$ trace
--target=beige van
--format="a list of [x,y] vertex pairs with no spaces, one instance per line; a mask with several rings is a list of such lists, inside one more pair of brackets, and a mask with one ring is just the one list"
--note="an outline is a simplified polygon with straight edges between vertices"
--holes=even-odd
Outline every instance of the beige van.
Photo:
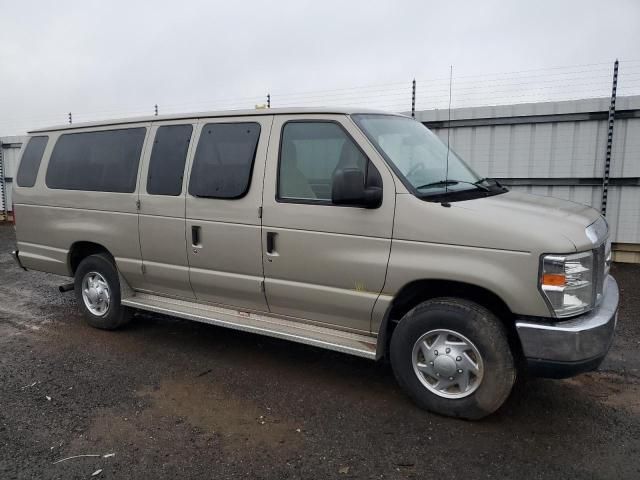
[[377,360],[388,359],[400,384],[419,406],[441,414],[477,419],[496,411],[509,395],[518,373],[560,378],[598,367],[610,347],[617,317],[618,287],[609,273],[611,256],[607,222],[595,210],[576,203],[512,192],[494,180],[480,177],[423,125],[407,117],[382,112],[340,109],[271,109],[166,116],[61,126],[32,132],[21,158],[14,194],[17,238],[16,260],[22,267],[75,278],[60,290],[74,290],[89,325],[110,330],[125,325],[135,308],[271,336]]

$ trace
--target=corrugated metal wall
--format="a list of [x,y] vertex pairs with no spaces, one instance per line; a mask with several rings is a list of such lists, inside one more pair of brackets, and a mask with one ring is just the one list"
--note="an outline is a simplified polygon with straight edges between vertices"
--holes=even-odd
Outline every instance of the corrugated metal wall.
[[[0,137],[0,145],[2,164],[2,175],[0,187],[0,218],[5,211],[11,210],[12,200],[12,186],[16,176],[18,163],[22,144],[25,142],[27,137],[12,136],[10,137]],[[3,203],[6,198],[6,205]],[[4,196],[2,193],[4,187]]]
[[[526,191],[534,194],[553,196],[586,204],[600,210],[607,132],[608,98],[571,101],[521,104],[452,109],[449,123],[447,110],[428,110],[416,112],[416,119],[431,127],[445,142],[447,138],[447,125],[450,125],[450,140],[452,148],[470,163],[479,174],[504,180],[512,189]],[[617,98],[607,216],[611,228],[613,241],[622,244],[635,244],[639,246],[634,258],[640,259],[640,95]],[[11,206],[11,182],[15,177],[21,144],[26,137],[1,137],[6,181],[8,205]]]
[[[432,129],[446,142],[448,132],[451,147],[481,175],[501,179],[513,189],[576,201],[600,209],[602,192],[601,179],[603,174],[607,135],[607,117],[609,98],[572,101],[509,105],[505,106],[452,109],[450,124],[447,110],[431,110],[416,112],[416,118]],[[617,98],[607,215],[614,243],[640,244],[640,96]]]

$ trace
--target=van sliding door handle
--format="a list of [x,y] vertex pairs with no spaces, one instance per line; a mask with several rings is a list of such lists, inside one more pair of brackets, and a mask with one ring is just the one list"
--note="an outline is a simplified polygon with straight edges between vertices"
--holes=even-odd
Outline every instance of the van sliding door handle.
[[267,232],[266,243],[266,252],[271,255],[275,254],[275,242],[276,232]]
[[193,226],[191,227],[192,239],[192,245],[198,247],[202,246],[201,245],[201,227],[199,226]]

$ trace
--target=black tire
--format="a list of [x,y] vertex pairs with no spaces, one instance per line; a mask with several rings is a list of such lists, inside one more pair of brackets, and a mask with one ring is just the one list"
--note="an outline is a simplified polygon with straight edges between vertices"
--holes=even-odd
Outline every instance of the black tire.
[[[83,312],[86,321],[91,327],[108,330],[114,330],[128,323],[131,317],[129,309],[121,305],[121,294],[118,273],[111,257],[106,254],[95,254],[87,257],[81,261],[76,271],[74,281],[74,289],[77,301],[79,306]],[[109,307],[103,315],[96,315],[89,310],[83,298],[83,288],[82,283],[86,274],[92,272],[97,272],[104,278],[109,288],[110,296]]]
[[[422,303],[407,313],[401,320],[394,330],[390,347],[390,355],[392,367],[397,380],[401,386],[421,408],[443,415],[476,420],[495,412],[509,396],[516,378],[516,368],[504,326],[494,314],[485,308],[473,302],[457,298],[437,298]],[[481,355],[484,368],[483,376],[476,390],[462,398],[444,398],[431,391],[422,383],[414,369],[413,358],[413,349],[419,339],[428,332],[439,329],[447,329],[461,334],[473,343]]]

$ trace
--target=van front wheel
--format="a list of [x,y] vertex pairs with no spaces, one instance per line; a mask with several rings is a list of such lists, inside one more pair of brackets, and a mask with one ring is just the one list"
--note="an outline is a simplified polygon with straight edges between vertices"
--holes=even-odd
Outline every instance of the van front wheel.
[[419,406],[439,414],[470,419],[479,419],[492,413],[500,407],[509,395],[515,381],[516,369],[503,324],[495,315],[485,308],[473,302],[456,298],[437,298],[422,303],[406,314],[395,328],[391,341],[390,354],[393,371],[399,383]]
[[75,273],[74,286],[77,301],[84,314],[87,323],[93,327],[102,329],[111,330],[118,328],[128,322],[130,318],[130,311],[121,305],[120,285],[117,271],[111,258],[105,254],[96,254],[89,256],[82,260]]

